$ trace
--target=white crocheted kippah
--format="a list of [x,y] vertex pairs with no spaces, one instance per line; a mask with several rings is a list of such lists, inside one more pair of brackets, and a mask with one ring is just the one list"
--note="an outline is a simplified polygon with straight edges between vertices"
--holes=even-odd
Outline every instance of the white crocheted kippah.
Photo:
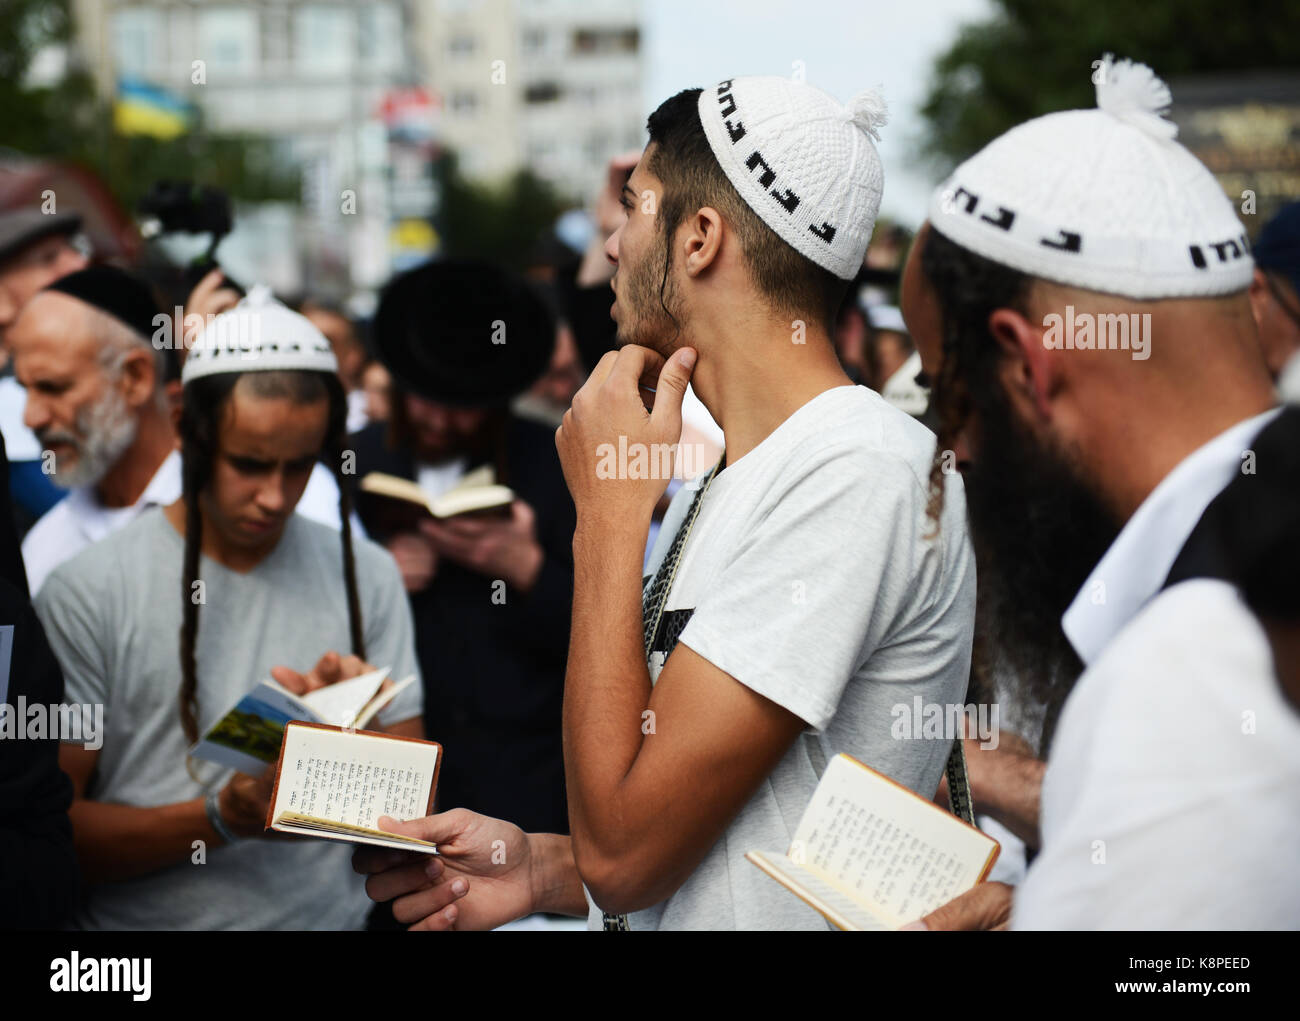
[[884,100],[877,90],[864,91],[848,108],[814,86],[781,77],[736,77],[702,91],[698,102],[699,116],[710,146],[726,175],[750,208],[780,237],[806,257],[842,279],[851,279],[860,269],[880,205],[884,172],[873,142],[887,118]]
[[236,306],[210,320],[188,352],[182,370],[182,382],[213,374],[297,369],[338,373],[338,364],[328,339],[307,319],[276,300],[267,287],[259,285],[252,288]]
[[929,218],[933,228],[958,244],[993,261],[1059,283],[1140,299],[1219,295],[1241,291],[1250,284],[1253,266],[1246,234],[1229,199],[1209,170],[1175,139],[1178,127],[1163,116],[1171,101],[1169,88],[1146,66],[1106,55],[1095,74],[1097,109],[1058,112],[1031,120],[1005,133],[958,167],[930,199]]

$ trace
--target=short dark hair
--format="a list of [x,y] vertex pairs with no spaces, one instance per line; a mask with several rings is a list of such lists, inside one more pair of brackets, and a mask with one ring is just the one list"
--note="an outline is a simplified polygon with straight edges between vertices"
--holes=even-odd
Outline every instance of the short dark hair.
[[1024,309],[1032,277],[971,252],[931,228],[926,235],[921,253],[922,272],[938,303],[942,333],[940,370],[931,383],[931,410],[936,418],[937,439],[930,480],[929,513],[936,528],[943,501],[943,459],[973,411],[985,410],[996,398],[998,349],[989,333],[988,324],[991,313],[1000,308]]
[[[647,120],[648,141],[655,146],[647,167],[664,185],[657,216],[662,236],[668,240],[687,216],[706,205],[717,209],[738,236],[753,285],[779,310],[795,318],[810,318],[829,332],[849,284],[801,254],[776,234],[744,201],[720,166],[705,135],[697,110],[701,89],[687,89],[664,101]],[[661,299],[672,257],[671,245],[666,247]]]

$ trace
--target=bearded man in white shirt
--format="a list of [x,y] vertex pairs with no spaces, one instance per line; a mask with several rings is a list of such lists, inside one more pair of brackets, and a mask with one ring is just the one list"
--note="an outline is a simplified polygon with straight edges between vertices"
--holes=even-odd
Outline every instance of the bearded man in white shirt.
[[1170,92],[1146,67],[1107,59],[1099,68],[1096,109],[1048,115],[1013,129],[959,167],[936,195],[904,274],[903,306],[934,388],[940,421],[939,445],[963,464],[982,587],[998,612],[1000,640],[1048,678],[1070,647],[1084,666],[1061,712],[1041,789],[1041,852],[1018,889],[986,883],[924,919],[928,928],[1211,929],[1291,928],[1300,923],[1300,886],[1294,882],[1294,850],[1300,839],[1294,792],[1300,780],[1300,721],[1281,698],[1263,629],[1232,588],[1198,558],[1198,520],[1231,479],[1254,470],[1253,441],[1277,414],[1246,294],[1253,272],[1244,230],[1213,175],[1173,139],[1177,128],[1161,116]]
[[156,349],[151,342],[158,310],[146,285],[120,269],[101,264],[63,277],[32,298],[7,333],[18,380],[28,390],[24,422],[37,435],[53,482],[70,493],[38,520],[23,541],[23,556],[33,597],[53,568],[130,521],[147,506],[169,504],[179,498],[182,482],[175,432],[164,386],[168,351]]

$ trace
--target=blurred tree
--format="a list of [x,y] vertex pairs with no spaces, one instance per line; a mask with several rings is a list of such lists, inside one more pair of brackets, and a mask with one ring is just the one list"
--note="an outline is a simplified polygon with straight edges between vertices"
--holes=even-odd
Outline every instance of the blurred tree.
[[1300,4],[1292,0],[1244,0],[1229,6],[1218,0],[1157,0],[1136,3],[1131,0],[994,0],[998,10],[991,20],[962,27],[955,43],[935,60],[932,83],[920,111],[928,124],[922,152],[944,172],[1014,125],[1049,112],[1095,105],[1091,63],[1108,51],[1149,65],[1164,79],[1187,73],[1248,69],[1300,68]]
[[74,34],[69,0],[4,0],[0,5],[0,145],[29,157],[77,162],[98,174],[121,205],[131,210],[157,178],[182,178],[217,187],[244,201],[299,198],[300,173],[277,155],[273,140],[206,132],[201,114],[196,114],[190,133],[171,142],[145,136],[122,136],[113,131],[112,98],[97,96],[90,74],[70,61],[66,74],[53,84],[32,84],[28,78],[34,57],[47,46],[70,45]]
[[538,242],[569,204],[562,201],[548,184],[526,169],[517,172],[502,184],[492,185],[471,181],[461,175],[454,152],[448,153],[441,161],[443,188],[439,220],[444,254],[453,257],[485,259],[518,270],[525,270]]

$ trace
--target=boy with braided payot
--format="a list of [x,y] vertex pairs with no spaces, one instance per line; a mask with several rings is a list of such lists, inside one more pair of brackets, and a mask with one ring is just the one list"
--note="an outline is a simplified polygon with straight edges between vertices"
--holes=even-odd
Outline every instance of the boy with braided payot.
[[[95,750],[64,744],[60,762],[76,787],[70,814],[87,892],[75,923],[84,929],[361,928],[370,906],[343,845],[262,837],[271,776],[221,775],[214,765],[186,761],[188,747],[260,678],[269,674],[298,692],[355,675],[377,663],[402,676],[416,672],[411,622],[396,564],[374,544],[350,535],[347,488],[340,485],[341,533],[293,512],[316,462],[323,457],[338,476],[343,468],[346,403],[329,343],[315,327],[259,289],[207,326],[186,359],[180,429],[184,495],[169,506],[149,510],[127,527],[55,570],[40,594],[38,612],[66,677],[68,702],[104,706],[103,745]],[[420,687],[413,684],[395,698],[375,725],[392,733],[422,736]],[[343,635],[351,655],[326,652]],[[288,668],[312,663],[306,676]]]

